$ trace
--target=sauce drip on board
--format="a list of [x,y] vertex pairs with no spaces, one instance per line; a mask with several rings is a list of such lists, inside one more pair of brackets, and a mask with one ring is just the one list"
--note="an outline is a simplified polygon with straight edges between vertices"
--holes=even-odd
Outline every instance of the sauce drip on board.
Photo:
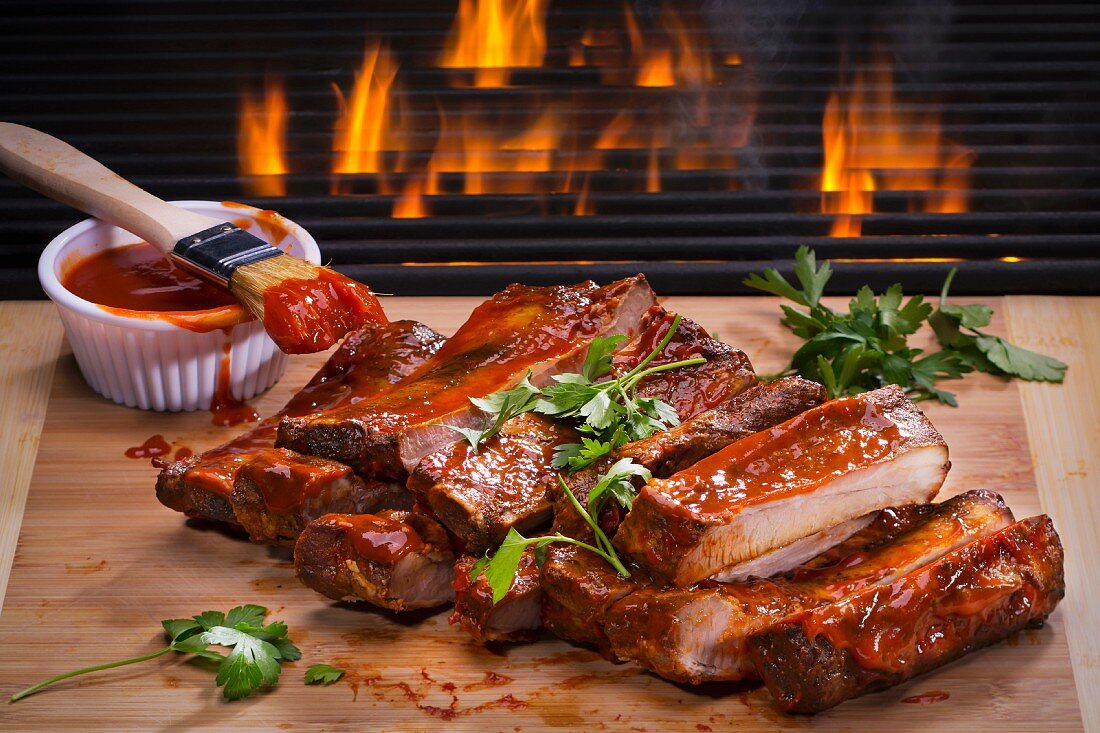
[[944,701],[950,698],[950,692],[938,691],[933,690],[922,694],[905,697],[901,701],[902,703],[915,704],[930,704]]
[[126,458],[135,459],[153,458],[168,454],[171,450],[171,446],[162,435],[157,434],[147,438],[142,445],[128,448],[125,452]]
[[268,288],[263,292],[265,330],[285,353],[313,353],[329,348],[348,332],[369,323],[385,324],[387,320],[377,299],[368,287],[326,268],[319,268],[317,277],[308,279],[290,278]]

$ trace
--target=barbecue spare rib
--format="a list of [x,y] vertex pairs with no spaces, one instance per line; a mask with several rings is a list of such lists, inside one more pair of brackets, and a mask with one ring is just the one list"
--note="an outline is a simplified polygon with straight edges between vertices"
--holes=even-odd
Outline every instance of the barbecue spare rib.
[[642,488],[615,538],[616,546],[657,578],[684,587],[827,528],[891,505],[928,502],[936,495],[949,469],[947,446],[939,434],[899,387],[889,386],[874,391],[825,403],[774,427],[742,439],[667,479],[655,479]]
[[528,375],[535,386],[544,385],[554,373],[576,370],[593,338],[610,334],[636,335],[642,316],[655,302],[655,295],[641,275],[600,287],[590,282],[572,286],[529,287],[512,285],[478,307],[452,337],[406,381],[376,398],[311,416],[283,418],[277,445],[347,463],[363,475],[404,480],[422,458],[462,439],[452,427],[468,428],[480,425],[485,417],[469,400],[512,387]]
[[[266,449],[274,448],[278,424],[284,416],[305,415],[371,398],[409,375],[443,344],[443,337],[421,324],[411,321],[397,321],[384,326],[369,326],[349,335],[310,382],[291,399],[281,411],[233,440],[199,455],[172,463],[161,471],[156,484],[157,497],[167,507],[194,517],[233,523],[238,522],[232,499],[234,482],[241,467]],[[317,465],[312,459],[304,459],[296,469],[302,477],[314,475],[311,488],[315,496],[324,494],[323,478],[313,470]],[[330,464],[324,474],[343,483],[347,477]],[[294,464],[298,454],[287,451],[280,456],[285,466]],[[364,495],[354,502],[357,507],[370,506],[370,496]],[[332,487],[337,494],[344,495],[349,487],[340,485]]]

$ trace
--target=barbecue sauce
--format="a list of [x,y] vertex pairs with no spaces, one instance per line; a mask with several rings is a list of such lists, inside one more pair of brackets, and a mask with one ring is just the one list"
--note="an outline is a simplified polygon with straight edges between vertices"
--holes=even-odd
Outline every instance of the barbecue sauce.
[[132,244],[106,249],[79,260],[65,272],[61,280],[65,288],[80,298],[108,308],[163,313],[206,310],[237,304],[236,299],[226,290],[204,281],[173,265],[159,250],[144,241]]
[[329,348],[350,331],[369,323],[386,324],[387,320],[377,299],[368,287],[326,268],[319,268],[316,278],[304,279],[290,278],[266,289],[263,294],[265,330],[285,353],[314,353]]
[[385,517],[366,514],[368,515],[344,515],[326,521],[344,530],[348,543],[361,556],[369,561],[387,564],[392,564],[411,553],[423,549],[425,544],[418,533],[409,525]]
[[749,436],[666,480],[656,496],[667,495],[693,514],[711,514],[733,511],[768,500],[778,495],[805,493],[829,478],[890,458],[903,438],[898,426],[873,403],[859,397],[847,397],[831,401],[770,429]]
[[307,500],[319,494],[334,481],[350,474],[350,469],[335,462],[295,454],[277,449],[261,451],[241,469],[241,475],[248,477],[260,487],[266,507],[272,512],[281,514],[294,511]]
[[228,339],[223,345],[223,352],[221,357],[215,390],[211,400],[210,410],[212,415],[212,423],[221,426],[232,426],[245,422],[254,422],[259,420],[259,415],[252,407],[232,396],[231,391],[231,365],[230,361],[231,343]]

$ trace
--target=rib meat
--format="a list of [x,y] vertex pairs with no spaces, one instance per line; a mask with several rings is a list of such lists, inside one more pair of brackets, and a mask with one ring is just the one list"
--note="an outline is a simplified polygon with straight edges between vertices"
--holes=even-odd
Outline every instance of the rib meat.
[[445,529],[425,515],[415,512],[385,510],[374,514],[327,514],[310,523],[297,539],[294,555],[297,575],[304,584],[329,598],[352,601],[365,600],[375,605],[397,611],[434,607],[453,600],[451,582],[454,558]]
[[[193,457],[172,463],[161,471],[156,488],[158,499],[166,506],[191,516],[235,523],[236,516],[230,500],[237,471],[258,451],[274,447],[279,423],[283,416],[303,415],[368,399],[387,389],[416,369],[442,345],[443,337],[421,324],[411,321],[398,321],[385,326],[367,327],[350,334],[308,384],[289,401],[279,413],[262,421],[251,430],[218,447]],[[288,452],[284,460],[292,460]]]
[[909,527],[892,511],[882,512],[869,527],[853,536],[846,544],[851,552],[830,565],[805,567],[785,576],[734,583],[708,582],[690,589],[642,587],[612,606],[604,617],[603,629],[617,658],[635,662],[669,679],[690,682],[745,679],[757,676],[748,656],[747,638],[792,612],[825,604],[871,587],[885,585],[979,537],[990,535],[1009,525],[1013,518],[1002,499],[991,492],[971,491],[938,504],[927,513],[909,512]]
[[480,397],[514,385],[530,372],[533,384],[544,384],[554,372],[573,370],[583,357],[587,344],[596,336],[612,333],[635,334],[642,315],[656,301],[652,290],[640,275],[601,288],[590,282],[572,286],[530,287],[512,285],[475,309],[467,321],[430,360],[400,385],[377,398],[310,417],[285,418],[280,427],[278,445],[348,463],[362,474],[403,480],[423,457],[458,441],[461,436],[446,426],[471,427],[481,424],[485,416],[470,404],[469,397]]
[[643,487],[615,537],[616,546],[660,580],[685,587],[766,552],[845,521],[891,505],[927,502],[937,494],[949,467],[946,443],[926,418],[896,385],[828,402],[772,428],[741,439],[691,467],[665,479],[655,479]]
[[[821,385],[798,377],[788,377],[768,383],[755,384],[727,401],[668,430],[626,445],[607,458],[567,478],[567,484],[582,505],[586,505],[588,493],[608,467],[621,458],[630,457],[634,462],[647,468],[657,477],[666,477],[693,464],[738,440],[781,423],[825,401],[825,390]],[[580,538],[589,536],[587,526],[555,483],[548,488],[554,504],[556,528],[566,535]],[[617,506],[610,502],[601,518],[609,535],[614,534],[620,518]]]
[[1048,516],[1028,518],[993,535],[978,539],[926,566],[910,572],[886,584],[866,589],[838,602],[793,614],[749,639],[753,663],[780,707],[788,712],[815,713],[865,693],[890,687],[984,646],[990,645],[1025,627],[1041,624],[1064,595],[1063,548]]
[[409,509],[412,505],[412,495],[402,486],[393,482],[365,481],[344,464],[322,458],[302,455],[285,449],[272,448],[255,451],[237,471],[231,501],[237,520],[255,542],[269,542],[292,545],[308,523],[320,516],[329,513],[368,514],[384,509]]
[[[430,506],[433,513],[454,533],[465,542],[468,552],[478,554],[499,544],[511,526],[523,531],[547,522],[552,514],[545,487],[552,475],[551,463],[556,445],[579,441],[578,434],[566,425],[529,412],[506,423],[500,433],[474,451],[466,442],[456,443],[426,457],[414,470],[407,485]],[[755,382],[755,376],[745,354],[712,339],[703,328],[684,318],[663,351],[649,363],[654,366],[699,356],[708,358],[704,364],[652,375],[639,384],[638,393],[667,401],[684,421],[716,402],[727,400]],[[637,366],[663,340],[676,316],[655,305],[643,320],[641,333],[613,357],[612,376],[621,376]]]
[[492,598],[492,590],[484,573],[475,580],[470,580],[470,573],[478,557],[467,555],[461,557],[455,566],[454,586],[455,596],[455,608],[449,623],[456,624],[480,642],[502,642],[533,641],[541,634],[539,572],[532,547],[523,554],[510,590],[494,605]]

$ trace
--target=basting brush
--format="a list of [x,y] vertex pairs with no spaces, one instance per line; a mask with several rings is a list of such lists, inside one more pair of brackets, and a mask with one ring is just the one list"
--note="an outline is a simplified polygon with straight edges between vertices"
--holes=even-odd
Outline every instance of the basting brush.
[[144,191],[66,143],[37,130],[0,121],[0,169],[14,179],[54,199],[132,233],[161,250],[171,262],[204,279],[226,288],[260,321],[279,348],[288,353],[313,353],[330,347],[350,331],[369,323],[387,322],[378,300],[369,288],[338,273],[287,254],[236,225],[179,208]]

